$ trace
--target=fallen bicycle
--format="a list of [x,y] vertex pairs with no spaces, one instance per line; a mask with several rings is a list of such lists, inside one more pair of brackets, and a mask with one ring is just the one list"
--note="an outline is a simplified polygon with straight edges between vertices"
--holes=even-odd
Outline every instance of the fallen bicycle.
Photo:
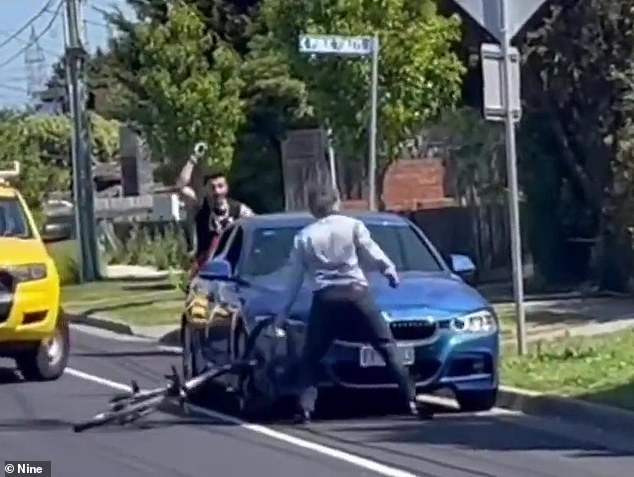
[[272,404],[282,396],[292,395],[295,389],[284,380],[286,373],[279,373],[280,366],[288,368],[290,363],[281,363],[276,357],[274,346],[267,345],[257,347],[256,344],[264,329],[270,325],[267,321],[258,324],[247,341],[247,345],[241,359],[235,362],[206,370],[200,374],[184,381],[173,365],[171,375],[166,376],[168,383],[164,386],[148,390],[141,390],[137,383],[133,381],[130,392],[117,394],[109,400],[109,409],[73,426],[74,432],[81,432],[88,429],[109,424],[126,425],[134,422],[158,410],[163,405],[167,403],[178,404],[182,409],[198,390],[203,389],[219,377],[228,374],[236,375],[239,382],[257,388],[253,390],[255,398],[249,411],[250,417],[265,414],[271,409]]
[[134,422],[156,411],[165,403],[176,403],[183,407],[195,391],[214,379],[226,373],[243,373],[257,366],[257,359],[230,364],[216,369],[209,370],[193,379],[183,382],[174,367],[172,367],[172,374],[167,376],[169,383],[165,386],[149,390],[141,390],[136,382],[132,381],[131,392],[116,395],[110,399],[110,409],[95,416],[83,422],[78,423],[73,426],[74,432],[81,432],[88,429],[109,424],[127,425]]

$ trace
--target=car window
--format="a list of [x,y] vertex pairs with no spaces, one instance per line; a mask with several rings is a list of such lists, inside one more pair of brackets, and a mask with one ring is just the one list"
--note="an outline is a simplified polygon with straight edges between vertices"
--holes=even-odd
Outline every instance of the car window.
[[21,204],[17,198],[0,198],[0,237],[27,238],[32,238],[32,232],[27,220],[26,215]]
[[[398,271],[415,271],[430,272],[443,270],[441,266],[425,243],[412,227],[404,226],[367,225],[372,237],[394,263]],[[271,274],[284,267],[287,263],[296,233],[302,228],[296,227],[283,227],[281,228],[262,228],[254,230],[253,239],[244,266],[244,275],[259,276]]]

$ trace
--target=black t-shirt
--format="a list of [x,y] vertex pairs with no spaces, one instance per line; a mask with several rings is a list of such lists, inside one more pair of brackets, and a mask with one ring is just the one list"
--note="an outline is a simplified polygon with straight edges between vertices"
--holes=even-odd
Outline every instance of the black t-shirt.
[[195,218],[197,242],[197,248],[196,255],[199,257],[209,252],[212,242],[223,230],[240,217],[242,203],[228,198],[228,209],[223,212],[211,207],[208,200],[205,199],[196,214]]

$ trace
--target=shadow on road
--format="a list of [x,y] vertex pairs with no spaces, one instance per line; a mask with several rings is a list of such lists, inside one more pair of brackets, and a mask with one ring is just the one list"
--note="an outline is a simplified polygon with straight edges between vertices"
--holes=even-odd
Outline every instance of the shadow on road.
[[[336,440],[343,444],[352,445],[374,450],[385,450],[389,448],[389,452],[413,459],[419,458],[415,452],[403,452],[403,444],[416,445],[456,447],[468,450],[503,451],[557,451],[564,452],[569,456],[582,458],[597,457],[633,457],[634,453],[616,449],[586,441],[585,436],[576,436],[564,435],[556,431],[529,423],[530,417],[509,415],[501,416],[462,414],[456,411],[451,411],[437,415],[433,421],[417,422],[412,418],[390,419],[384,422],[357,422],[345,425],[333,422],[324,422],[308,432],[314,435]],[[399,443],[398,450],[392,447]]]
[[0,367],[0,385],[9,384],[13,384],[22,381],[22,379],[19,374],[16,370],[12,368]]

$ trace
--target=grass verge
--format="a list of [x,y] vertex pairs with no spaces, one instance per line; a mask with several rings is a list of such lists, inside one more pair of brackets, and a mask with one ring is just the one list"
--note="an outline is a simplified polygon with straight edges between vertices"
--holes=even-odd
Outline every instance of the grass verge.
[[613,334],[590,338],[574,338],[546,343],[536,343],[529,346],[530,353],[522,357],[514,356],[514,348],[504,348],[501,370],[502,382],[507,385],[621,407],[634,411],[634,329]]
[[[578,326],[587,324],[594,320],[592,317],[584,314],[567,311],[559,312],[551,310],[531,309],[530,307],[525,310],[526,318],[526,328],[528,334],[535,333],[547,330],[552,331],[558,331],[570,328],[572,326]],[[508,339],[513,338],[516,334],[516,319],[515,304],[504,304],[494,306],[499,319],[503,339]]]
[[71,313],[89,313],[103,315],[119,321],[138,326],[163,325],[179,323],[184,297],[183,292],[174,286],[168,278],[163,280],[105,281],[62,287],[62,303],[64,308]]

